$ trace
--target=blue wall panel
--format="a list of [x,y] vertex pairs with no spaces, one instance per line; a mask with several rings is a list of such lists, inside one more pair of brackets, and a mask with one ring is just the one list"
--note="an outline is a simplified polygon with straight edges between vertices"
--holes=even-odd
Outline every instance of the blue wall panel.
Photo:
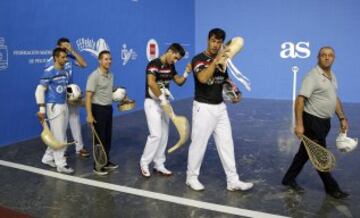
[[[2,100],[0,114],[0,121],[3,128],[0,132],[0,146],[38,136],[41,130],[40,125],[35,115],[38,109],[35,103],[34,92],[42,72],[45,60],[50,56],[58,38],[65,36],[71,40],[73,45],[87,61],[88,67],[84,69],[74,68],[74,80],[84,91],[87,77],[97,67],[97,59],[84,49],[96,47],[96,43],[102,38],[112,51],[113,60],[112,70],[115,75],[115,84],[127,87],[129,95],[137,101],[137,109],[143,108],[145,77],[145,68],[148,61],[146,53],[146,47],[148,40],[152,38],[156,40],[161,54],[165,51],[169,43],[176,42],[184,44],[187,51],[192,56],[194,52],[194,3],[190,0],[179,1],[157,0],[150,1],[144,0],[75,1],[65,0],[59,1],[33,0],[9,0],[0,2],[0,96]],[[174,94],[177,99],[191,96],[193,92],[191,81],[181,89],[173,88]],[[177,63],[178,72],[182,73],[189,58]],[[127,54],[129,59],[125,64],[122,55]],[[81,112],[84,123],[84,108]]]
[[[145,77],[144,69],[148,61],[146,53],[147,42],[152,38],[156,40],[161,54],[171,42],[181,42],[188,52],[189,57],[179,62],[177,68],[180,74],[192,56],[206,48],[207,34],[212,27],[220,27],[227,31],[228,39],[239,34],[245,38],[245,48],[233,61],[241,72],[251,80],[252,92],[244,91],[245,97],[276,99],[291,99],[293,74],[291,70],[293,66],[299,66],[298,87],[305,73],[316,64],[317,50],[324,45],[331,45],[335,48],[337,57],[333,68],[339,80],[339,96],[346,102],[359,102],[359,94],[360,88],[357,84],[359,80],[360,64],[357,53],[360,47],[356,40],[360,38],[359,24],[360,20],[360,2],[353,0],[338,1],[334,0],[296,0],[292,1],[278,0],[224,0],[186,0],[182,1],[170,0],[132,0],[86,1],[6,0],[0,2],[0,93],[1,105],[0,122],[3,129],[0,133],[0,146],[38,136],[41,130],[40,126],[35,116],[37,109],[34,98],[34,90],[42,73],[43,63],[49,56],[58,38],[64,36],[71,39],[73,47],[77,49],[90,65],[85,69],[75,69],[74,79],[84,90],[87,76],[97,65],[97,61],[85,48],[95,47],[101,38],[108,45],[113,55],[113,69],[116,79],[116,85],[126,86],[130,96],[137,100],[137,110],[143,107]],[[193,82],[191,76],[188,82],[183,88],[171,87],[177,99],[193,96]],[[125,53],[130,60],[123,60]],[[82,110],[82,121],[84,121],[84,110]],[[280,57],[282,52],[288,57]]]
[[[246,97],[276,99],[292,99],[292,91],[293,74],[291,68],[296,65],[300,69],[298,77],[298,88],[303,77],[317,62],[316,56],[319,48],[325,45],[332,45],[335,49],[337,58],[333,67],[339,82],[339,95],[344,102],[359,102],[360,85],[358,87],[360,67],[358,58],[360,31],[358,27],[360,23],[360,1],[346,0],[342,1],[332,0],[325,1],[321,0],[294,0],[290,1],[282,0],[227,0],[223,1],[215,0],[195,0],[195,38],[196,52],[200,52],[206,48],[207,32],[214,27],[221,27],[228,33],[228,39],[237,35],[243,36],[245,40],[244,50],[235,57],[235,63],[241,72],[249,78],[252,84],[252,91],[244,93]],[[287,42],[286,49],[295,44],[301,47],[293,52],[293,57],[281,57],[280,54],[284,48],[280,46]]]

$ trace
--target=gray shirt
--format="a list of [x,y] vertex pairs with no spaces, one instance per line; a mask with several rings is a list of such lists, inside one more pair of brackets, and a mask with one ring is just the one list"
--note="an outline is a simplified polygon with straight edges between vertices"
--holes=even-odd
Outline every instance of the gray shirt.
[[94,93],[92,100],[92,103],[102,105],[112,105],[113,80],[113,74],[110,72],[106,73],[108,74],[101,73],[100,69],[98,68],[90,74],[87,81],[86,90]]
[[333,116],[335,112],[337,100],[337,81],[335,76],[333,72],[331,72],[331,80],[325,76],[325,72],[318,66],[314,67],[306,76],[303,81],[300,90],[299,95],[306,97],[304,108],[304,111],[315,116],[322,118],[329,118]]

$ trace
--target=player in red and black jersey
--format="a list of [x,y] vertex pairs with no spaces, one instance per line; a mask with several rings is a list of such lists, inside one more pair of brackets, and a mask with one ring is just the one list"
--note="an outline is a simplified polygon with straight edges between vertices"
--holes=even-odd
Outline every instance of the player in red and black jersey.
[[140,161],[141,173],[144,177],[150,177],[149,164],[154,161],[154,170],[163,175],[169,176],[173,173],[165,168],[164,164],[166,159],[165,154],[168,139],[169,123],[169,118],[161,106],[168,104],[168,99],[171,94],[169,90],[171,79],[179,86],[183,85],[186,81],[186,79],[191,71],[191,64],[187,65],[185,73],[181,76],[178,75],[175,68],[175,63],[185,55],[185,51],[181,45],[177,43],[173,43],[161,57],[153,60],[146,66],[146,96],[144,104],[144,108],[150,134],[149,135]]
[[[183,57],[179,54],[174,57],[167,57],[172,59],[174,60],[169,62],[175,62],[172,64],[164,64],[161,59],[161,57],[153,60],[147,65],[146,72],[147,77],[146,78],[146,92],[145,97],[147,98],[151,98],[150,93],[153,95],[152,90],[149,90],[151,83],[152,81],[153,83],[151,76],[155,81],[156,85],[160,88],[160,92],[162,87],[169,89],[170,85],[170,81],[174,80],[178,85],[182,85],[185,81],[185,79],[187,78],[178,76],[177,72],[174,65],[176,61],[177,61]],[[168,62],[164,58],[164,62]],[[149,75],[151,75],[150,77],[149,79]]]
[[[195,89],[195,101],[211,104],[219,104],[223,102],[222,91],[223,87],[223,83],[228,79],[228,74],[226,69],[222,72],[217,65],[218,59],[220,59],[220,55],[217,60],[215,54],[215,57],[210,53],[205,51],[201,53],[194,57],[192,61],[192,65],[194,73]],[[198,78],[199,72],[205,70],[210,71],[208,75],[202,75],[203,71],[200,75],[200,78]]]
[[[222,29],[216,28],[210,31],[208,35],[208,43],[207,50],[195,56],[192,61],[192,65],[194,74],[195,86],[195,96],[193,106],[193,110],[191,142],[188,155],[188,163],[186,184],[196,191],[204,190],[204,187],[198,179],[203,158],[207,147],[208,139],[213,135],[221,161],[227,177],[227,189],[231,191],[242,190],[247,190],[253,187],[253,184],[240,181],[236,168],[234,153],[234,147],[231,126],[226,107],[222,96],[223,84],[229,80],[229,77],[226,69],[227,49],[221,50],[225,37],[225,33]],[[233,99],[233,103],[238,103],[240,100],[240,95]]]

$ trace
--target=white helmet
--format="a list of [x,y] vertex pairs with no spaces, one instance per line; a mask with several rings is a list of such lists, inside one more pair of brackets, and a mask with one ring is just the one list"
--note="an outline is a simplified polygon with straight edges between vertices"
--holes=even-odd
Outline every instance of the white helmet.
[[233,99],[241,95],[241,93],[234,83],[228,81],[223,84],[223,99],[226,101],[233,101]]
[[74,84],[69,84],[67,87],[67,94],[68,100],[72,101],[76,101],[80,99],[82,97],[82,93],[80,87],[78,85]]
[[118,102],[122,101],[126,96],[126,89],[122,87],[118,87],[120,88],[117,88],[113,91],[112,96],[112,100]]
[[356,138],[353,139],[353,138],[348,137],[346,131],[345,133],[341,133],[341,131],[336,139],[336,147],[342,152],[349,152],[353,150],[357,147],[358,141],[358,139]]

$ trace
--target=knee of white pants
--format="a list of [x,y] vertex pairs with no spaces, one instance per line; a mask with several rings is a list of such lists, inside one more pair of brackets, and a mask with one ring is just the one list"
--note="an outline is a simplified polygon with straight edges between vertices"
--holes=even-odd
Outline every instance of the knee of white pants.
[[69,114],[73,114],[78,115],[79,113],[78,107],[79,108],[78,106],[68,105],[69,113]]
[[161,141],[161,135],[157,134],[153,134],[148,136],[146,143],[141,159],[141,163],[144,164],[148,164],[153,160],[160,145]]
[[47,112],[49,117],[53,117],[49,122],[51,131],[56,139],[60,142],[63,143],[67,143],[66,132],[68,121],[68,109],[66,104],[54,104],[56,105],[51,104],[47,104]]
[[150,134],[148,137],[149,142],[153,144],[154,143],[155,143],[159,144],[161,140],[161,138],[162,138],[160,134]]

